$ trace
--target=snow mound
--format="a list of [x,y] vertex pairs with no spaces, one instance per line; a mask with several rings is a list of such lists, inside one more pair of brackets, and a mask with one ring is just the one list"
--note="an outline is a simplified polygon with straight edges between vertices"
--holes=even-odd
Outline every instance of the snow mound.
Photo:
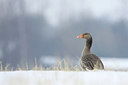
[[128,58],[104,58],[100,59],[102,60],[105,67],[105,70],[111,70],[124,71],[128,71]]

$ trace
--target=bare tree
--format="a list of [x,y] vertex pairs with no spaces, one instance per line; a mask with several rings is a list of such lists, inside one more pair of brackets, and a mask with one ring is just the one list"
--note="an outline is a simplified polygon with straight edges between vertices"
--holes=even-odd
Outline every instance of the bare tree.
[[[3,38],[4,44],[3,48],[4,47],[3,51],[4,57],[3,62],[9,64],[20,64],[24,67],[27,62],[28,57],[27,53],[28,55],[27,48],[27,41],[26,36],[27,38],[26,32],[25,21],[24,23],[26,13],[25,12],[25,1],[23,0],[2,0],[0,3],[0,10],[1,12],[0,17],[1,21],[0,22],[1,26],[0,30],[4,31],[3,36],[1,39]],[[19,38],[16,39],[17,47],[17,51],[14,52],[17,52],[12,55],[11,54],[7,52],[8,44],[9,42],[10,44],[10,41],[14,40],[14,37],[11,36],[14,35]],[[15,23],[16,21],[16,24],[11,24],[14,23]],[[17,32],[19,33],[16,33]],[[17,62],[19,63],[16,63]]]
[[24,23],[26,13],[25,12],[25,1],[23,0],[19,0],[19,4],[20,14],[18,22],[19,20],[18,24],[19,23],[18,31],[19,29],[19,43],[20,57],[20,62],[21,66],[25,67],[24,66],[27,64],[25,63],[29,63],[28,60],[27,46],[27,41],[26,36],[27,38],[26,32],[25,21]]

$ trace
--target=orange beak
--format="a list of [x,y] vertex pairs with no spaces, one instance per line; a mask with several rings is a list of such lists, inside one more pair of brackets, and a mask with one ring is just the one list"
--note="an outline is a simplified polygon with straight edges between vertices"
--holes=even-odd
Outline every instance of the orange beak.
[[83,35],[79,35],[81,36],[77,36],[77,38],[83,38]]

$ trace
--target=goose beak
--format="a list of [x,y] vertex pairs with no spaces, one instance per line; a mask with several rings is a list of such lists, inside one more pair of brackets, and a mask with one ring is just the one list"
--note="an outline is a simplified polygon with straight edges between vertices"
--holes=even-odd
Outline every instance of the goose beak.
[[77,38],[83,38],[83,35],[79,35],[81,36],[77,36]]
[[77,38],[81,38],[81,36],[77,36]]

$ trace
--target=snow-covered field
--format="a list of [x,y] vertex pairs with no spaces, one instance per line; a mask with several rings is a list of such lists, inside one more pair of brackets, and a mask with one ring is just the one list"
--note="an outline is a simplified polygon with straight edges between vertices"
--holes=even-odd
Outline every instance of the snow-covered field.
[[1,72],[0,75],[0,85],[128,85],[128,72],[113,72],[107,71],[91,72],[71,72],[55,71],[16,71],[14,72]]
[[80,71],[76,72],[78,71],[16,71],[0,72],[0,85],[128,85],[128,59],[102,59],[105,65],[105,68],[110,69],[112,70],[98,71],[90,71],[88,72]]

